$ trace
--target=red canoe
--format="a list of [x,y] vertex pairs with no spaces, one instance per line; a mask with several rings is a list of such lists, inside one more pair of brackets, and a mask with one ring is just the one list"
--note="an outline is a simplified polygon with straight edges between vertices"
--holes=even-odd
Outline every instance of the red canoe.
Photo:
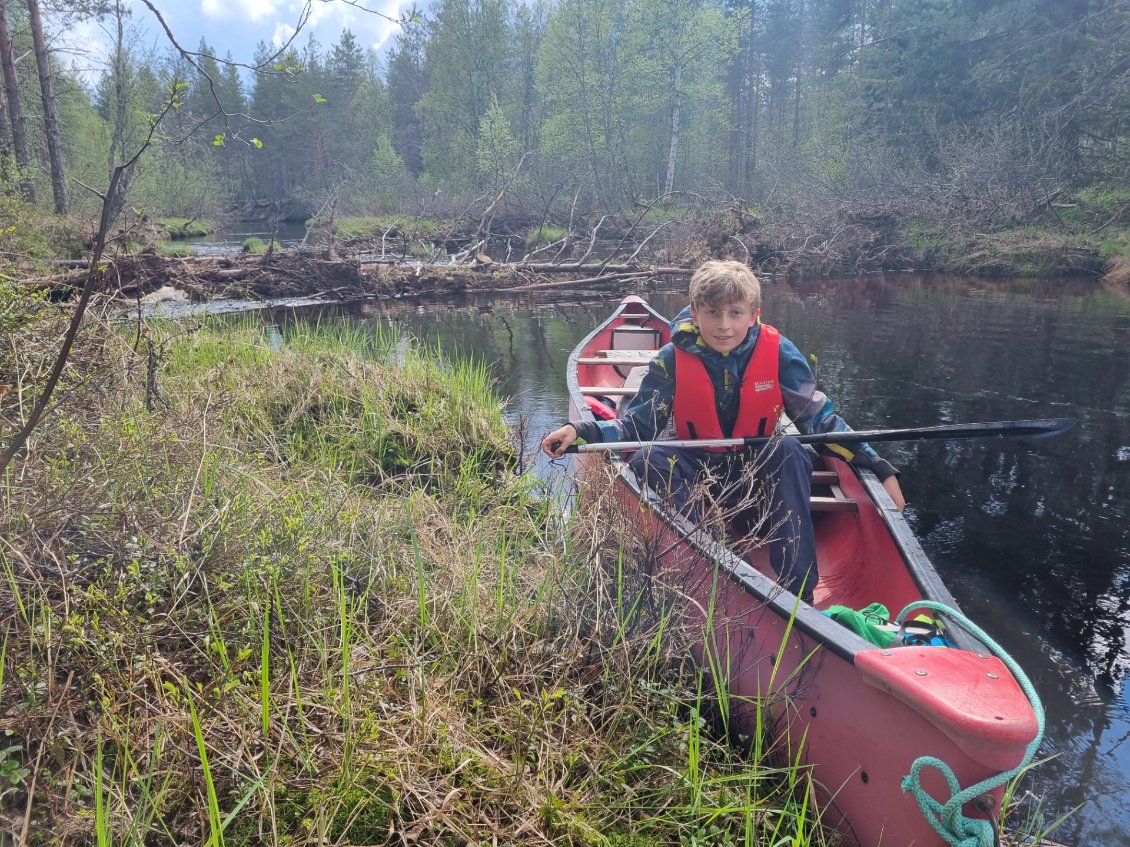
[[[902,782],[922,756],[935,757],[950,768],[962,790],[1021,765],[1041,728],[1037,713],[1007,665],[966,634],[950,626],[948,635],[957,646],[900,646],[881,649],[819,611],[834,604],[859,609],[878,601],[895,614],[914,603],[930,601],[957,608],[905,521],[873,474],[821,456],[814,478],[813,519],[817,533],[820,580],[810,607],[777,585],[764,547],[755,547],[740,556],[670,512],[649,492],[641,490],[622,453],[576,455],[580,471],[607,456],[616,471],[617,496],[637,507],[640,534],[661,541],[650,548],[665,551],[661,565],[690,597],[688,620],[703,627],[703,648],[722,671],[729,696],[731,729],[752,735],[753,702],[775,702],[780,734],[811,768],[823,822],[843,832],[846,842],[871,847],[944,847],[946,842]],[[612,415],[620,398],[631,397],[652,353],[669,340],[668,322],[638,297],[627,297],[608,320],[586,337],[570,356],[567,374],[573,420]],[[921,768],[921,787],[943,806],[956,793],[936,769]],[[982,795],[977,802],[955,803],[931,816],[951,823],[954,811],[973,821],[985,818],[988,805]],[[1001,787],[986,790],[999,810]]]

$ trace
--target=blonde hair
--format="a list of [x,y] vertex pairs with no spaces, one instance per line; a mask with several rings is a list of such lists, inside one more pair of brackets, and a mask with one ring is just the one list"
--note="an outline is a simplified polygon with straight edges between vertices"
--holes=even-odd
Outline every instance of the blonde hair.
[[755,312],[761,305],[761,293],[759,281],[751,269],[743,263],[736,261],[709,260],[703,263],[692,276],[689,289],[691,303],[696,309],[705,306],[718,307],[736,303],[748,303]]

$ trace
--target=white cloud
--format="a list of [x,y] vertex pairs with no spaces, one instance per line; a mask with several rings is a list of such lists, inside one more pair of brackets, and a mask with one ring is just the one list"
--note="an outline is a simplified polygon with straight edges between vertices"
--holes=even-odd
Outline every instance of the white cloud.
[[[389,38],[397,34],[401,29],[400,24],[380,17],[374,19],[376,23],[373,29],[373,39],[370,43],[373,49],[380,49]],[[410,2],[400,2],[400,0],[391,0],[378,10],[388,17],[398,21],[402,13],[414,4]]]
[[201,10],[205,16],[210,17],[228,19],[244,19],[254,22],[266,19],[276,14],[280,3],[276,0],[201,0]]
[[295,27],[288,24],[277,23],[270,42],[276,47],[281,47],[293,38],[295,33]]

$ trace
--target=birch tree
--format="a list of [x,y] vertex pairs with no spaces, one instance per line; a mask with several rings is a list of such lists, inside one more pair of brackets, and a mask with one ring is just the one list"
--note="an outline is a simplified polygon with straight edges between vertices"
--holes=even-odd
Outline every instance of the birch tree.
[[69,210],[69,205],[63,151],[63,142],[58,116],[53,71],[44,34],[43,23],[38,0],[25,0],[29,15],[42,101],[44,133],[50,167],[55,213],[66,214]]
[[[626,30],[624,37],[626,93],[624,108],[634,114],[631,123],[636,129],[636,154],[650,165],[646,171],[656,175],[655,193],[667,195],[674,190],[684,132],[696,123],[703,130],[704,123],[722,128],[727,109],[723,73],[737,46],[720,8],[703,0],[635,0],[628,7]],[[718,140],[723,133],[699,132],[696,156],[701,161],[718,162],[720,155]]]
[[11,31],[9,23],[8,0],[0,0],[0,67],[2,71],[14,152],[18,172],[17,177],[22,193],[27,202],[36,203],[36,190],[32,176],[33,164],[26,119],[23,108]]

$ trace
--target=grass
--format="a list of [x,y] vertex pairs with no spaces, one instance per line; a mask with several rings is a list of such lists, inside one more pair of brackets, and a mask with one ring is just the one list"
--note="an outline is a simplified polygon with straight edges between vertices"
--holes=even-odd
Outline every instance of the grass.
[[556,226],[544,225],[530,230],[527,234],[525,241],[526,247],[531,248],[551,244],[560,240],[567,236],[569,231],[565,228]]
[[157,246],[158,253],[162,256],[173,258],[184,258],[193,255],[194,251],[190,246],[171,242],[159,242]]
[[[145,412],[145,367],[132,338],[93,324],[84,332],[62,402],[0,486],[0,628],[0,712],[5,718],[3,813],[28,823],[42,843],[282,845],[422,842],[633,845],[824,843],[805,808],[807,770],[769,750],[756,762],[706,731],[723,695],[684,659],[687,638],[667,596],[651,579],[625,515],[605,505],[566,524],[523,476],[486,366],[457,364],[403,340],[329,326],[286,330],[283,347],[268,341],[268,328],[248,319],[225,326],[152,324],[147,328],[161,352],[160,390],[167,403]],[[0,383],[38,373],[28,339],[50,334],[54,312],[30,306],[0,353]],[[11,402],[0,410],[5,430],[21,415]]]
[[381,236],[387,232],[391,235],[402,235],[408,238],[426,237],[437,234],[443,225],[439,220],[400,215],[381,215],[379,216],[363,216],[345,217],[335,221],[332,229],[335,234],[342,237],[370,237]]
[[171,240],[182,240],[203,237],[216,231],[219,225],[215,220],[193,218],[173,217],[163,217],[154,221],[154,225],[158,232],[164,233]]
[[1079,237],[1039,226],[1017,227],[988,232],[962,234],[942,228],[935,222],[915,221],[907,225],[904,237],[908,262],[918,267],[983,276],[1050,276],[1068,273],[1095,274],[1099,269],[1099,255],[1097,250],[1085,245]]
[[277,241],[265,241],[259,237],[252,236],[243,241],[241,249],[244,254],[261,254],[267,252],[269,245],[273,245],[275,250],[279,250],[279,245]]
[[1118,286],[1124,291],[1130,287],[1130,230],[1122,229],[1108,234],[1101,245],[1100,253],[1105,263],[1105,270],[1104,281]]
[[47,214],[42,210],[10,195],[2,195],[0,199],[0,274],[22,275],[32,268],[47,273],[58,272],[45,262],[54,259],[74,259],[82,257],[85,247],[82,226],[76,218]]

